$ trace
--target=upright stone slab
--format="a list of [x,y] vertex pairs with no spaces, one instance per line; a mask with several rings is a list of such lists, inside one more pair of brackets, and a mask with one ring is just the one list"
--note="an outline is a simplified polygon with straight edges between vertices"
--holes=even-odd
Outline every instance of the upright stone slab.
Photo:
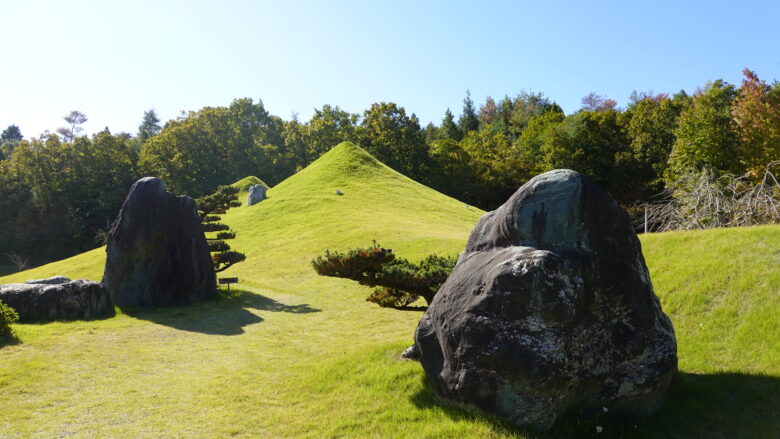
[[246,205],[251,206],[258,203],[266,198],[266,192],[267,188],[261,184],[257,184],[249,187],[249,193],[247,199]]
[[132,187],[117,218],[109,232],[106,250],[107,256],[103,280],[115,304],[121,308],[184,304],[216,297],[216,281],[208,246],[201,225],[194,200],[186,196],[176,196],[166,191],[164,181],[153,177],[147,177],[137,181]]
[[606,408],[619,412],[644,415],[657,409],[677,369],[676,340],[670,319],[663,313],[652,286],[639,241],[626,213],[601,189],[582,174],[568,170],[556,170],[535,177],[520,188],[503,206],[484,215],[477,223],[458,262],[419,323],[415,336],[423,367],[437,393],[447,400],[469,404],[524,426],[545,430],[568,411],[596,412]]

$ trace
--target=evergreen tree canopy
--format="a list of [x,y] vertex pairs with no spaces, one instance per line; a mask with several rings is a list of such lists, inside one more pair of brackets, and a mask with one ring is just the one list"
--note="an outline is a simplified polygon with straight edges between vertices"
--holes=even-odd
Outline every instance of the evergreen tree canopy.
[[439,288],[446,280],[455,264],[457,258],[429,255],[418,264],[414,264],[403,258],[397,258],[391,249],[383,248],[374,241],[370,247],[351,250],[345,253],[327,251],[324,255],[311,261],[316,272],[320,275],[344,278],[349,279],[370,287],[379,287],[366,300],[377,304],[383,307],[402,308],[409,305],[421,296],[430,304]]

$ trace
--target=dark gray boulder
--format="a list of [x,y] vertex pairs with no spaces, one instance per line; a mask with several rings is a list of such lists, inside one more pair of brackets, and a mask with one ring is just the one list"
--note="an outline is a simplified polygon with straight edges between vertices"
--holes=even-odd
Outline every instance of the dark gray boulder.
[[446,400],[472,405],[529,428],[546,429],[569,411],[594,412],[607,408],[623,414],[646,415],[658,408],[677,370],[676,340],[670,319],[663,313],[652,286],[639,241],[626,213],[601,189],[588,178],[571,170],[556,170],[535,177],[520,188],[503,206],[484,215],[477,223],[458,262],[419,323],[415,336],[423,367],[437,393]]
[[247,206],[251,206],[258,203],[266,198],[266,194],[267,188],[262,184],[257,184],[249,187],[249,192],[246,203]]
[[0,285],[0,299],[18,313],[21,321],[74,320],[85,320],[114,315],[114,308],[107,289],[100,283],[82,279],[56,284],[39,283],[35,284],[28,283]]
[[153,177],[147,177],[137,181],[132,187],[108,235],[106,251],[107,255],[103,280],[115,304],[121,308],[185,304],[216,297],[216,280],[210,253],[193,198],[185,196],[176,196],[166,191],[164,181]]
[[43,279],[34,279],[25,281],[26,284],[50,284],[50,285],[66,283],[71,281],[71,279],[67,277],[60,275],[56,275],[51,277]]

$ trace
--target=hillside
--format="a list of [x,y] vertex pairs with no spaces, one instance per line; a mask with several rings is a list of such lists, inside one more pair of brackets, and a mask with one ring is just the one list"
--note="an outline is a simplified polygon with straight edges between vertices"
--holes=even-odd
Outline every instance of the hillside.
[[[23,343],[0,348],[0,436],[152,437],[290,437],[498,437],[524,434],[481,415],[442,405],[434,398],[418,363],[400,361],[396,355],[409,344],[420,313],[382,309],[363,301],[370,291],[347,281],[316,276],[308,261],[326,249],[344,249],[368,244],[374,239],[402,256],[417,260],[430,252],[457,255],[482,212],[421,185],[388,168],[354,145],[342,143],[305,169],[269,190],[268,199],[254,206],[231,209],[224,219],[238,234],[230,244],[248,258],[221,275],[240,277],[240,293],[222,300],[189,306],[123,314],[102,321],[14,325]],[[630,437],[769,437],[780,428],[780,350],[780,226],[761,227],[647,235],[641,237],[656,290],[677,331],[681,373],[664,408],[657,415],[625,430],[622,425],[608,426]],[[100,279],[105,250],[100,249],[0,279],[0,284],[57,274]]]

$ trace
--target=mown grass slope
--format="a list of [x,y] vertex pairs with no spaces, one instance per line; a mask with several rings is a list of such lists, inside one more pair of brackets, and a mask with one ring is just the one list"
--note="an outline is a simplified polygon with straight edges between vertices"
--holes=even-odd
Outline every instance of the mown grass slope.
[[230,185],[231,186],[239,188],[242,191],[248,191],[250,186],[261,184],[267,188],[270,188],[267,184],[257,177],[253,176],[248,176]]
[[[401,350],[410,344],[420,313],[381,309],[363,300],[370,291],[345,280],[317,277],[308,262],[326,249],[345,249],[369,244],[373,238],[405,257],[418,259],[431,252],[457,255],[481,212],[403,177],[351,144],[341,144],[302,171],[270,190],[268,199],[252,207],[234,208],[223,218],[239,235],[229,244],[248,258],[221,275],[240,277],[239,292],[221,300],[182,307],[133,312],[101,321],[14,325],[22,343],[0,349],[0,437],[55,436],[96,437],[276,437],[475,437],[532,436],[477,413],[441,405],[432,394],[419,364],[397,359]],[[597,420],[605,430],[600,436],[677,437],[771,437],[779,430],[780,382],[780,226],[642,236],[643,246],[656,289],[677,330],[681,373],[664,408],[652,418],[634,422]],[[98,279],[102,276],[103,248],[79,256],[0,279],[1,283],[60,274]],[[565,424],[551,435],[597,435],[594,423]]]

